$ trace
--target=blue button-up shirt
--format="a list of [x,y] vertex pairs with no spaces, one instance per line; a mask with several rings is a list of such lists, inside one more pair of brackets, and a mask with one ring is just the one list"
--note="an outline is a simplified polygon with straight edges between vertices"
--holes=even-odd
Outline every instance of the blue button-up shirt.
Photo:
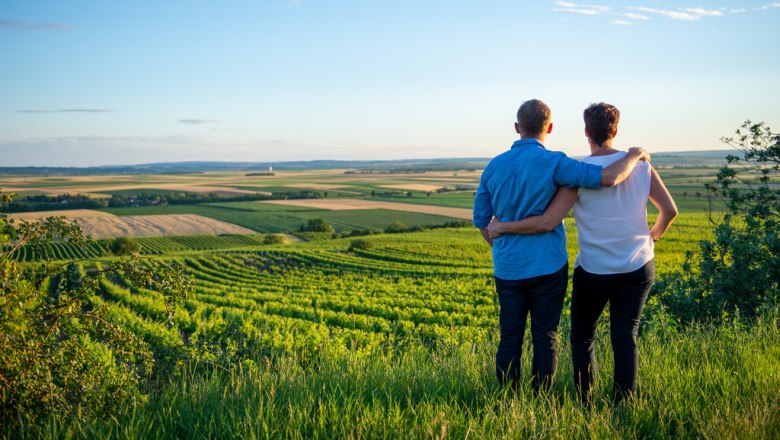
[[[543,214],[559,186],[573,187],[600,188],[601,167],[581,162],[567,157],[564,153],[548,151],[537,139],[522,139],[515,142],[510,150],[494,158],[483,172],[474,205],[474,225],[481,229],[486,227],[494,215],[502,221],[513,221]],[[565,231],[562,223],[550,232],[532,235],[506,234],[494,240],[492,252],[495,277],[508,280],[517,280],[550,274],[560,269],[567,261]]]

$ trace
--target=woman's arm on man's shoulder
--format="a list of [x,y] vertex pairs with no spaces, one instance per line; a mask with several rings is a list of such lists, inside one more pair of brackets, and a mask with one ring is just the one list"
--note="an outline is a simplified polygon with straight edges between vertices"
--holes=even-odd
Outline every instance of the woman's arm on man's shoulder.
[[651,201],[659,210],[659,214],[654,225],[650,231],[653,240],[656,241],[661,238],[671,225],[678,212],[675,202],[655,169],[651,166],[651,185],[649,197]]
[[502,222],[497,218],[493,218],[487,228],[490,238],[497,238],[505,234],[536,234],[550,231],[559,225],[571,208],[577,199],[578,190],[574,188],[559,187],[553,198],[542,215],[530,217],[518,221]]

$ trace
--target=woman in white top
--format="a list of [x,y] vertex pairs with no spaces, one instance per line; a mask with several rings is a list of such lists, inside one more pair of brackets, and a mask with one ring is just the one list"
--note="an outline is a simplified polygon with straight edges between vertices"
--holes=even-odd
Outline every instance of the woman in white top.
[[[636,341],[642,310],[655,278],[653,243],[667,231],[677,213],[676,205],[657,172],[647,162],[640,162],[625,181],[617,186],[597,190],[560,188],[543,214],[519,221],[503,223],[495,218],[487,229],[493,238],[508,233],[530,234],[543,232],[558,226],[573,204],[578,231],[579,252],[575,261],[571,310],[572,329],[571,338],[575,383],[580,399],[589,403],[596,366],[594,343],[597,324],[607,302],[610,302],[610,330],[615,362],[613,396],[617,399],[634,395],[637,381],[638,354]],[[584,111],[585,131],[592,154],[583,161],[605,167],[627,154],[612,148],[612,142],[617,133],[620,112],[612,105],[601,103],[591,105]],[[648,199],[660,210],[653,228],[648,228],[646,207]]]

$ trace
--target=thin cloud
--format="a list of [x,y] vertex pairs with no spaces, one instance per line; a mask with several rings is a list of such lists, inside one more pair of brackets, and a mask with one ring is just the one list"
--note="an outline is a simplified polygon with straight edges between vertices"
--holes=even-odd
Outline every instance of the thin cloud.
[[676,11],[656,9],[647,7],[639,7],[631,8],[633,9],[648,13],[653,14],[664,16],[671,19],[685,21],[693,21],[698,20],[703,16],[692,12],[680,11]]
[[[582,4],[560,0],[554,2],[556,7],[552,9],[554,12],[593,16],[599,16],[604,15],[616,17],[612,22],[614,24],[624,25],[633,24],[632,20],[650,20],[650,16],[634,12],[613,11],[611,7],[602,5]],[[721,10],[707,9],[699,7],[691,7],[674,10],[652,8],[645,6],[639,6],[637,7],[628,7],[629,10],[642,12],[648,14],[660,15],[674,20],[691,21],[695,21],[705,17],[723,16],[724,12]],[[773,7],[780,7],[780,2],[775,2],[763,8],[766,9]]]
[[627,12],[615,10],[608,6],[576,3],[563,0],[554,1],[555,6],[552,12],[591,16],[610,16],[615,18],[610,23],[618,25],[631,25],[637,20],[650,20],[652,15],[660,16],[679,21],[694,21],[710,17],[721,17],[727,14],[738,14],[753,11],[766,11],[780,7],[780,2],[775,1],[761,6],[757,6],[750,9],[735,7],[730,8],[708,9],[700,7],[687,7],[675,9],[661,9],[645,6],[637,6],[624,8],[635,12]]
[[135,145],[152,143],[175,144],[184,144],[204,141],[204,138],[182,135],[140,136],[71,136],[39,138],[15,141],[7,140],[0,140],[0,148],[14,146],[45,147],[54,146],[93,145],[97,146],[106,145]]
[[634,13],[624,13],[619,15],[629,19],[638,20],[650,20],[650,17]]
[[695,15],[702,16],[722,16],[723,14],[721,11],[717,10],[706,10],[702,8],[685,8],[684,11]]
[[70,25],[62,23],[36,23],[12,20],[0,20],[0,30],[26,30],[49,31],[54,31],[67,30],[72,29]]
[[579,4],[565,1],[556,1],[557,8],[552,9],[554,12],[596,16],[609,12],[610,8],[608,6]]
[[182,119],[178,120],[179,123],[190,124],[205,124],[218,123],[222,121],[217,120],[209,119],[189,118],[187,119]]
[[44,110],[18,110],[17,113],[33,113],[31,114],[40,113],[106,113],[113,112],[116,110],[108,109],[101,109],[79,108],[74,108],[72,109]]
[[560,13],[565,13],[581,15],[587,15],[595,16],[603,14],[600,11],[584,9],[566,8],[556,8],[552,11]]
[[595,5],[579,4],[570,2],[562,1],[556,1],[556,4],[561,7],[580,8],[594,9],[604,11],[609,11],[610,7],[602,5]]

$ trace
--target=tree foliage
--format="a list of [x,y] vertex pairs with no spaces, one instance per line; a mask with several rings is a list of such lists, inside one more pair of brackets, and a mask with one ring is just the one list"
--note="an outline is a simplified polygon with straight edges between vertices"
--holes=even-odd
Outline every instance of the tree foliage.
[[319,232],[334,233],[335,229],[326,220],[319,218],[308,220],[305,226],[300,229],[305,232]]
[[113,254],[119,256],[127,255],[131,255],[135,253],[140,252],[142,246],[137,241],[129,237],[117,237],[111,241],[110,245],[110,249]]
[[286,241],[285,236],[282,234],[268,234],[263,237],[263,244],[269,245],[280,244],[284,244]]
[[355,239],[350,242],[349,251],[362,250],[367,250],[373,248],[375,244],[371,240],[363,238],[358,238],[360,239]]
[[[21,265],[10,258],[14,250],[23,246],[44,245],[51,240],[62,240],[81,245],[89,244],[92,238],[84,236],[78,224],[66,222],[63,217],[52,217],[39,222],[25,222],[15,225],[0,213],[0,243],[4,249],[0,254],[0,391],[3,401],[0,424],[6,426],[12,421],[35,427],[35,422],[52,414],[63,414],[75,417],[85,417],[107,413],[120,402],[144,399],[143,389],[153,378],[155,363],[151,349],[141,338],[126,330],[97,295],[101,278],[109,276],[123,278],[137,285],[156,289],[165,295],[170,320],[176,301],[187,295],[192,283],[178,266],[161,266],[151,270],[136,254],[119,258],[102,266],[88,267],[81,262],[57,263],[52,261]],[[11,201],[11,195],[2,195],[3,207]]]
[[716,321],[735,314],[750,319],[767,309],[776,307],[780,292],[780,135],[774,133],[765,124],[746,121],[736,132],[736,136],[721,139],[724,143],[738,150],[740,154],[727,156],[727,165],[720,169],[715,181],[706,184],[711,196],[724,199],[728,212],[719,219],[713,218],[715,239],[700,242],[700,251],[688,255],[682,274],[667,277],[658,284],[664,292],[662,299],[670,310],[684,321],[703,320]]
[[390,224],[388,226],[385,230],[386,233],[396,233],[405,232],[409,230],[409,229],[408,225],[403,222],[399,220],[395,220]]

